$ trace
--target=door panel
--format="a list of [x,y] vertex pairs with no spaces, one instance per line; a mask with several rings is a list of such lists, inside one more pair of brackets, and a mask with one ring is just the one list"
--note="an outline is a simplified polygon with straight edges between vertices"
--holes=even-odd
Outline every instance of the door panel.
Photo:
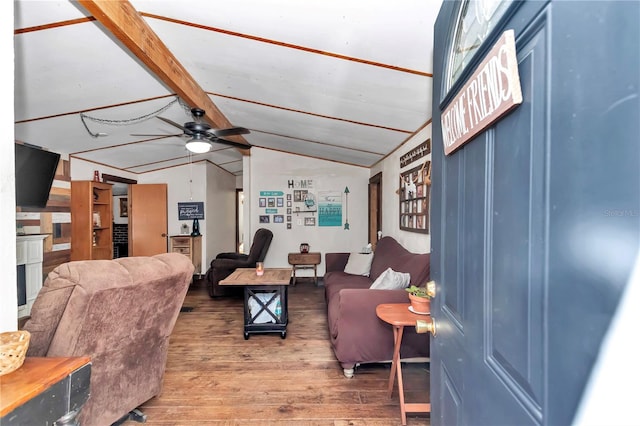
[[[545,161],[546,143],[544,136],[546,95],[545,89],[546,47],[546,19],[534,26],[536,32],[519,37],[518,60],[523,96],[527,100],[518,109],[517,113],[507,116],[488,132],[490,159],[487,168],[492,171],[488,176],[487,209],[484,214],[487,219],[488,238],[487,253],[487,286],[490,295],[484,319],[488,327],[488,363],[495,375],[501,378],[519,402],[524,405],[534,418],[540,418],[543,393],[543,331],[542,324],[546,283],[544,279],[544,260],[547,254],[543,242],[548,214],[548,204],[544,198],[548,165]],[[522,41],[530,37],[529,43]]]
[[[438,287],[431,309],[439,330],[431,342],[431,383],[432,425],[515,425],[570,424],[606,328],[631,271],[640,240],[640,155],[637,88],[640,84],[639,29],[633,19],[640,11],[638,2],[531,2],[514,3],[479,52],[481,57],[504,30],[514,29],[523,103],[450,156],[443,155],[440,115],[456,93],[444,94],[442,77],[459,2],[444,2],[436,24],[434,54],[434,98],[433,121],[432,276]],[[633,54],[620,55],[615,52],[632,50],[629,40],[635,40]],[[594,61],[592,52],[598,52],[598,61]],[[463,84],[455,83],[453,93]]]
[[129,256],[149,256],[167,252],[167,184],[135,184],[129,186]]

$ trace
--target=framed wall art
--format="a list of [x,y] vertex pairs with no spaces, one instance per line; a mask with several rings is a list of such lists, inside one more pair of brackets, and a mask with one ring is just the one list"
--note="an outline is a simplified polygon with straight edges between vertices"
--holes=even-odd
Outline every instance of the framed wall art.
[[127,197],[123,197],[119,199],[120,218],[121,217],[128,217],[128,199]]

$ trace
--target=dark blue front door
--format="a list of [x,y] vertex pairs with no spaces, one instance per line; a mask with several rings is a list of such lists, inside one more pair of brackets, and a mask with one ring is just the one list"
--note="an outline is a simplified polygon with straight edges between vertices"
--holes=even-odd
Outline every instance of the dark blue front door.
[[[603,338],[633,268],[640,242],[640,89],[640,1],[524,2],[506,4],[493,19],[476,12],[475,18],[481,22],[474,54],[451,64],[456,41],[464,48],[464,37],[456,39],[455,30],[463,4],[445,1],[435,27],[434,71],[432,209],[432,277],[437,283],[437,295],[431,306],[438,333],[431,340],[432,425],[567,425],[571,423]],[[441,114],[498,37],[507,29],[514,29],[523,103],[451,155],[443,155]]]

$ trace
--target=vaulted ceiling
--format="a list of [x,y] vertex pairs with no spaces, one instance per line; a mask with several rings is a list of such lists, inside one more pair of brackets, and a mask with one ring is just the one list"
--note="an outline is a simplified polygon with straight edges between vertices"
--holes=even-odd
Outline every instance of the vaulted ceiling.
[[351,0],[299,1],[287,0],[181,1],[57,1],[15,0],[15,139],[132,173],[141,173],[207,159],[233,174],[242,174],[242,156],[251,152],[215,142],[210,153],[190,155],[184,147],[187,136],[159,116],[179,124],[192,121],[190,107],[204,108],[207,121],[216,129],[239,125],[250,130],[249,134],[224,138],[249,145],[370,168],[423,127],[431,117],[433,24],[441,4],[440,0],[372,1]]

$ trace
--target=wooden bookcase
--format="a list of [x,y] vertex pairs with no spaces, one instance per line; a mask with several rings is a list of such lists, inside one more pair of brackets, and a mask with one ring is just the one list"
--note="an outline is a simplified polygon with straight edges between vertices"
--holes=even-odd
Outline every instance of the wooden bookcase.
[[[425,233],[429,233],[429,204],[430,186],[428,183],[429,170],[431,165],[429,160],[424,167],[420,166],[401,173],[400,178],[399,192],[400,198],[399,221],[400,229],[412,232]],[[414,186],[409,186],[412,182]]]
[[71,260],[113,259],[113,207],[112,184],[93,181],[71,181]]

